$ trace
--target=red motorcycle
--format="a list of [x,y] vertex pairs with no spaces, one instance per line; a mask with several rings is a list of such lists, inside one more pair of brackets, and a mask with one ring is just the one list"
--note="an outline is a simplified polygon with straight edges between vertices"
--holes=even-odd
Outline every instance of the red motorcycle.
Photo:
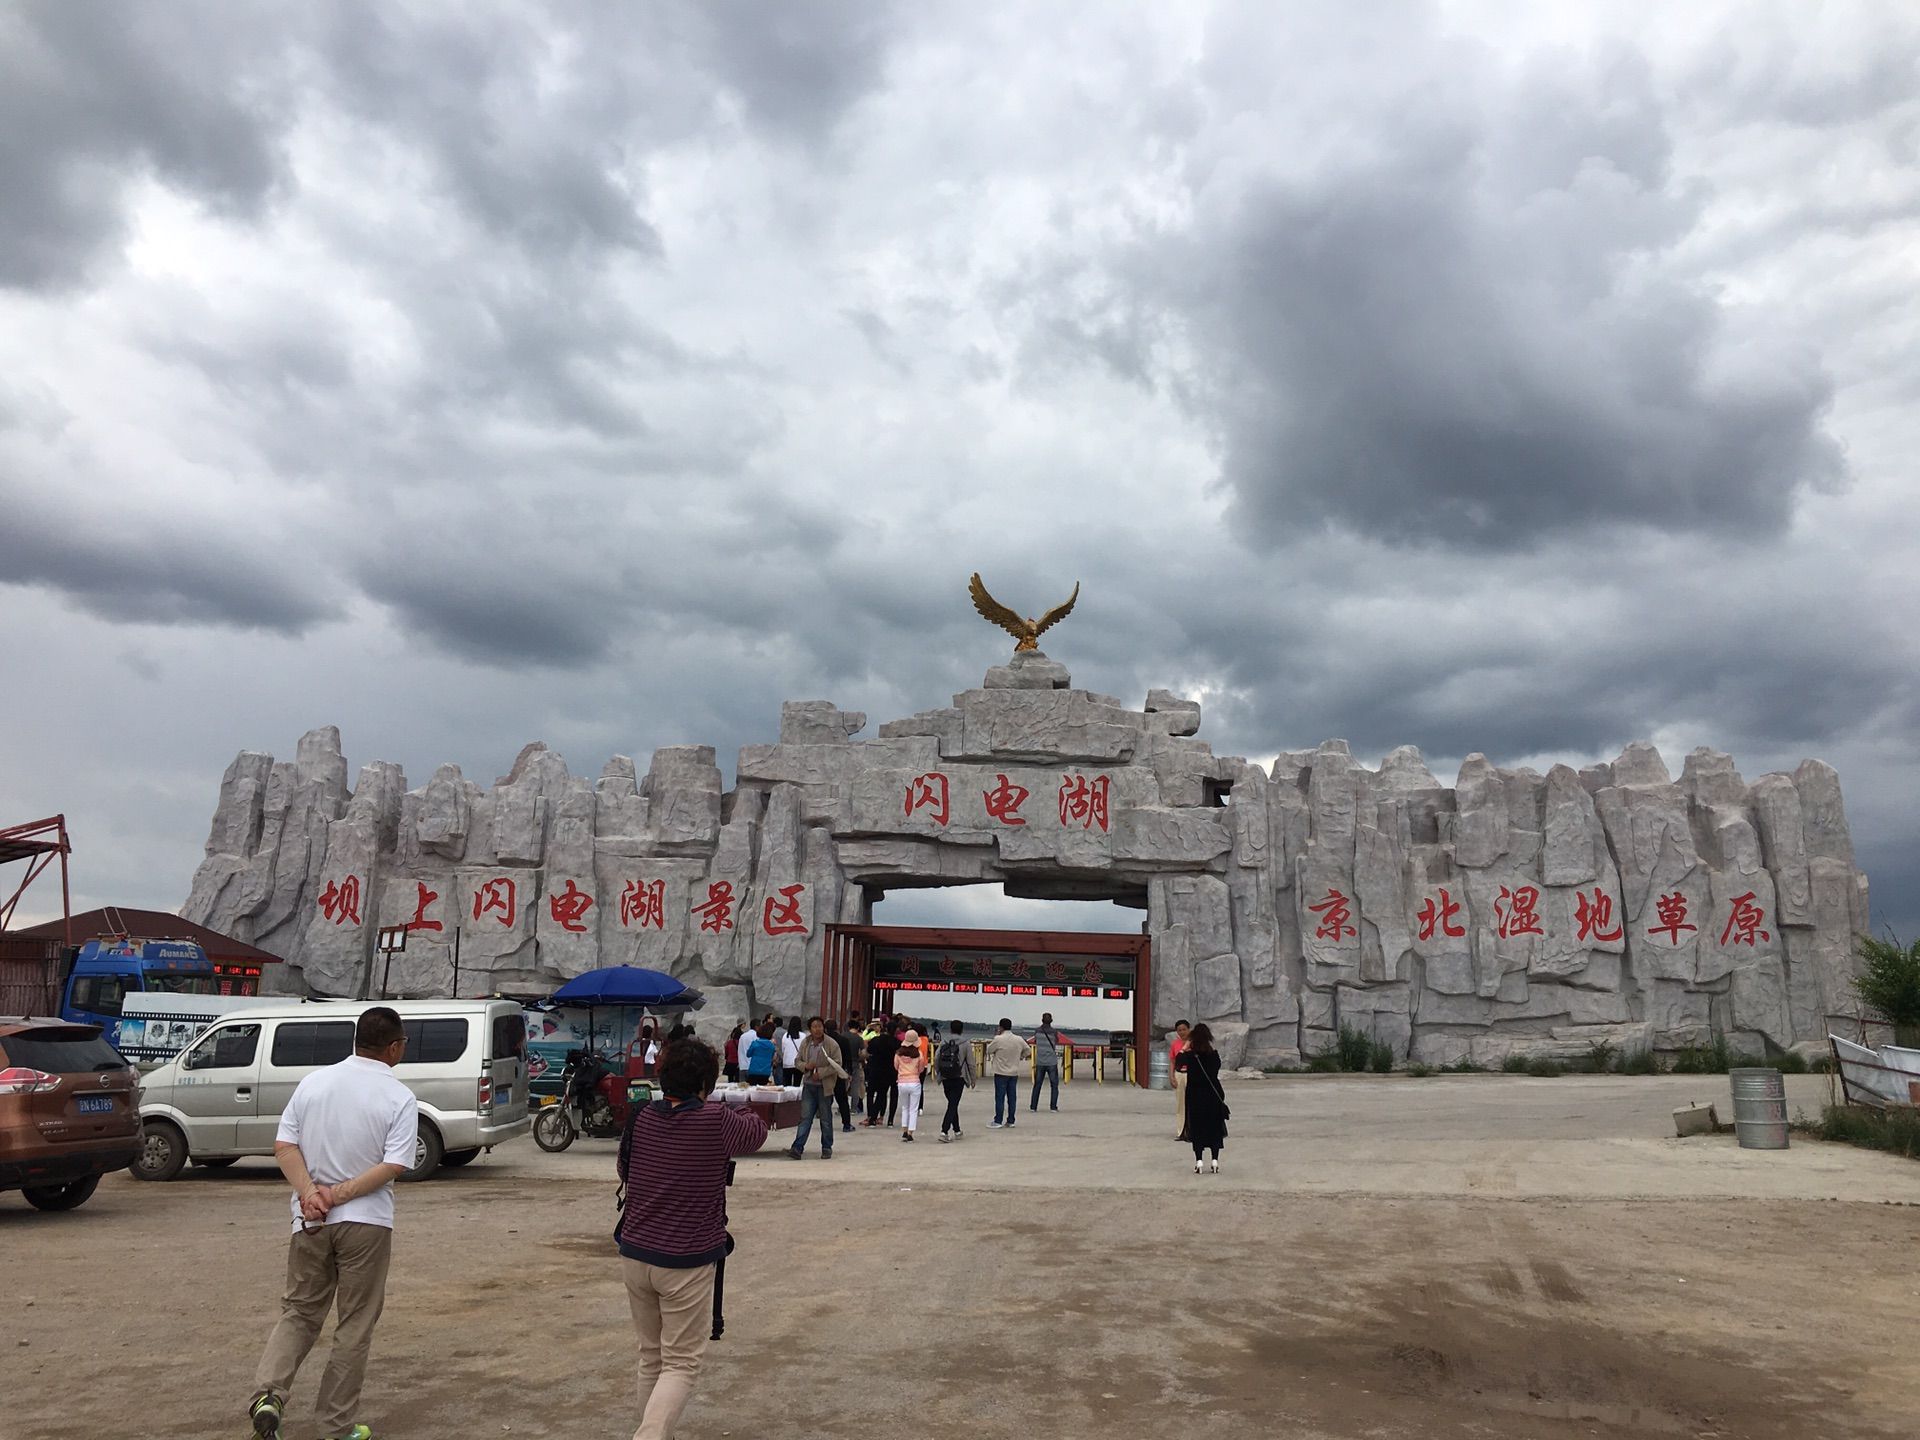
[[616,1138],[623,1134],[633,1105],[630,1077],[617,1072],[600,1057],[583,1049],[569,1051],[561,1079],[561,1099],[541,1110],[532,1123],[533,1138],[540,1148],[549,1152],[565,1151],[579,1135],[591,1138]]

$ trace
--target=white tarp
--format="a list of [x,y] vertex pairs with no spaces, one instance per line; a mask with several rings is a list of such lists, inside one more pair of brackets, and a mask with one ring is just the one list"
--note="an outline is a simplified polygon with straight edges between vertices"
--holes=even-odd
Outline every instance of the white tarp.
[[1879,1051],[1830,1035],[1830,1041],[1838,1058],[1843,1078],[1857,1095],[1870,1101],[1910,1106],[1914,1103],[1908,1074],[1920,1081],[1920,1051],[1888,1045]]

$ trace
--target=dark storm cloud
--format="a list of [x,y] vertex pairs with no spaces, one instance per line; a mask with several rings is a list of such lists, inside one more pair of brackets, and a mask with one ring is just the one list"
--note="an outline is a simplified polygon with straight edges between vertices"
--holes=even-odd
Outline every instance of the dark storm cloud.
[[[1598,753],[1676,726],[1692,728],[1735,754],[1825,751],[1860,733],[1900,734],[1920,723],[1920,683],[1909,668],[1910,644],[1892,618],[1862,617],[1847,593],[1782,595],[1766,570],[1677,576],[1678,550],[1626,563],[1611,583],[1570,588],[1564,578],[1580,564],[1579,552],[1550,546],[1530,563],[1515,562],[1491,577],[1474,564],[1430,556],[1408,563],[1383,544],[1350,542],[1325,564],[1296,551],[1297,573],[1275,587],[1233,584],[1248,571],[1243,562],[1169,587],[1177,599],[1164,620],[1142,617],[1149,653],[1180,653],[1234,697],[1221,738],[1247,754],[1311,745],[1328,736],[1349,739],[1359,754],[1377,757],[1404,743],[1443,757],[1481,751],[1503,763],[1546,752]],[[1238,596],[1231,610],[1212,604],[1209,589],[1225,585]],[[1356,590],[1356,573],[1382,577]]]
[[1225,448],[1222,475],[1251,539],[1269,546],[1299,528],[1334,525],[1403,542],[1512,552],[1551,536],[1631,526],[1748,535],[1781,533],[1801,491],[1835,485],[1845,474],[1840,449],[1823,428],[1833,386],[1816,359],[1750,322],[1743,327],[1706,287],[1660,267],[1659,258],[1694,224],[1699,198],[1668,175],[1670,141],[1641,64],[1617,56],[1589,77],[1542,71],[1513,81],[1484,65],[1483,87],[1433,88],[1416,116],[1397,106],[1359,119],[1364,130],[1341,165],[1280,165],[1243,181],[1197,182],[1203,225],[1168,248],[1178,308],[1190,319]]
[[0,286],[63,286],[77,282],[125,230],[125,191],[130,177],[144,173],[220,212],[255,215],[286,176],[278,131],[286,100],[272,47],[254,44],[267,18],[245,8],[221,5],[118,6],[23,0],[0,11],[0,195],[5,195],[6,223],[0,226]]
[[817,142],[881,75],[894,7],[847,3],[794,14],[684,2],[593,14],[568,7],[387,4],[342,0],[292,13],[204,2],[132,7],[29,0],[0,12],[0,193],[7,197],[8,224],[0,228],[0,287],[72,286],[125,238],[130,187],[145,175],[219,213],[255,218],[291,181],[286,143],[297,105],[322,95],[366,131],[356,137],[368,164],[409,167],[478,224],[546,259],[610,251],[657,258],[663,240],[647,213],[640,172],[650,150],[697,136],[713,123],[716,93],[734,94],[751,122],[774,137]]
[[477,566],[451,573],[414,562],[387,569],[365,568],[357,578],[367,596],[389,607],[401,628],[420,636],[435,648],[465,660],[509,669],[528,664],[569,669],[604,658],[619,615],[620,598],[599,585],[572,583],[562,576],[540,577],[504,575],[492,566]]
[[[1883,799],[1920,771],[1915,652],[1894,622],[1912,585],[1848,543],[1903,533],[1912,505],[1896,494],[1913,326],[1895,241],[1914,155],[1900,86],[1913,46],[1818,48],[1850,23],[1753,23],[1675,68],[1653,36],[1593,49],[1435,34],[1461,7],[1236,6],[1116,22],[1111,12],[675,3],[640,8],[341,1],[289,10],[143,8],[111,31],[100,6],[26,6],[1,19],[0,186],[29,200],[0,241],[0,504],[0,579],[23,608],[56,612],[41,590],[128,627],[64,618],[135,694],[244,672],[243,710],[168,750],[181,861],[154,893],[100,898],[178,902],[227,756],[339,722],[354,757],[500,773],[526,739],[549,739],[582,771],[668,743],[765,744],[786,698],[827,698],[883,721],[946,703],[1012,647],[967,605],[968,571],[1026,615],[1087,582],[1078,611],[1045,642],[1082,685],[1137,705],[1151,685],[1204,693],[1215,750],[1254,757],[1343,735],[1366,761],[1413,742],[1443,771],[1474,749],[1507,764],[1683,733],[1729,749],[1750,775],[1808,752],[1843,761],[1864,859],[1912,891],[1920,849]],[[1776,151],[1769,127],[1832,123],[1876,137],[1858,171],[1822,142]],[[127,740],[103,718],[88,737],[20,735],[76,772]],[[1834,291],[1794,248],[1844,237],[1858,288]],[[1850,492],[1827,416],[1834,384],[1859,485]],[[1842,178],[1808,184],[1816,153]],[[384,666],[418,681],[397,698]]]
[[[103,520],[98,516],[54,515],[9,492],[0,517],[0,586],[28,586],[55,591],[86,612],[110,620],[142,624],[209,626],[298,634],[339,613],[338,605],[302,583],[297,573],[242,543],[187,525],[156,525],[150,520]],[[0,474],[0,493],[11,490]]]

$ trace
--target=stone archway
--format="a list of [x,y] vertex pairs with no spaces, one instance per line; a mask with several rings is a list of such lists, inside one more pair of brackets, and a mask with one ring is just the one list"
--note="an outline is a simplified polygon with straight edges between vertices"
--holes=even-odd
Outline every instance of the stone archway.
[[1696,750],[1676,782],[1650,745],[1585,770],[1503,771],[1472,755],[1449,788],[1407,747],[1367,770],[1340,740],[1279,756],[1271,772],[1199,741],[1200,705],[1156,689],[1141,709],[1071,686],[1065,667],[1032,651],[991,669],[980,687],[859,741],[867,717],[819,701],[783,705],[778,743],[744,748],[729,792],[709,746],[663,747],[643,774],[619,756],[591,783],[535,744],[488,790],[446,765],[416,791],[386,762],[366,765],[349,794],[337,730],[311,731],[291,763],[246,751],[229,767],[185,915],[284,956],[291,980],[326,994],[367,990],[376,928],[407,926],[409,947],[392,969],[399,993],[446,993],[457,972],[461,990],[541,990],[592,966],[628,962],[671,971],[710,992],[709,1022],[817,1002],[824,926],[869,923],[873,895],[893,888],[997,881],[1015,896],[1109,899],[1146,908],[1154,959],[1153,1028],[1183,1017],[1211,1022],[1230,1061],[1271,1065],[1329,1045],[1340,1024],[1356,1025],[1404,1059],[1496,1063],[1508,1053],[1582,1054],[1590,1042],[1671,1048],[1724,1032],[1752,1048],[1818,1040],[1834,1017],[1851,1015],[1852,934],[1866,925],[1865,879],[1854,869],[1837,776],[1818,760],[1747,785],[1724,754]]

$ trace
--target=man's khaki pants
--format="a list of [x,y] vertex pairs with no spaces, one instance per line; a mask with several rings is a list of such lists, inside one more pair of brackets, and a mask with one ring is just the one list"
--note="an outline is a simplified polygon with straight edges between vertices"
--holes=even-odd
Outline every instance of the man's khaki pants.
[[281,1316],[270,1335],[255,1377],[255,1396],[270,1391],[284,1404],[300,1367],[318,1339],[328,1311],[337,1299],[338,1314],[333,1345],[317,1396],[315,1417],[323,1437],[345,1434],[355,1422],[373,1331],[382,1310],[393,1235],[390,1227],[354,1222],[342,1222],[292,1235]]
[[1187,1126],[1186,1108],[1188,1075],[1184,1072],[1175,1071],[1172,1078],[1175,1095],[1176,1115],[1176,1137],[1182,1137],[1186,1134]]
[[638,1394],[643,1415],[634,1440],[670,1440],[680,1415],[691,1396],[711,1333],[715,1264],[689,1268],[667,1268],[623,1257],[622,1262],[632,1317],[639,1343]]

